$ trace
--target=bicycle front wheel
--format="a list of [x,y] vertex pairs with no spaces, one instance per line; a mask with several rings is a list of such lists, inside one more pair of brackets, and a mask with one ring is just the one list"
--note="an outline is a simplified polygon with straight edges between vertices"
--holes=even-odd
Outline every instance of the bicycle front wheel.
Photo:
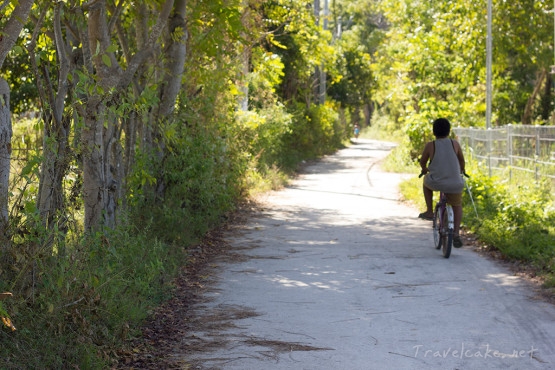
[[453,242],[453,233],[454,235],[453,229],[448,227],[449,223],[449,219],[448,214],[450,213],[446,210],[443,214],[443,218],[442,227],[440,231],[441,246],[443,257],[449,258]]

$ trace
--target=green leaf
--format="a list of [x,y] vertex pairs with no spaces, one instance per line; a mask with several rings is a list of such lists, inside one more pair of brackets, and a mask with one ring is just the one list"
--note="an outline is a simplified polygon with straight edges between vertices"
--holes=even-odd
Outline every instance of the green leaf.
[[19,55],[23,54],[23,48],[20,46],[19,45],[15,45],[12,50],[15,54]]
[[102,60],[105,65],[109,67],[113,66],[112,65],[111,60],[108,55],[104,54],[102,56]]

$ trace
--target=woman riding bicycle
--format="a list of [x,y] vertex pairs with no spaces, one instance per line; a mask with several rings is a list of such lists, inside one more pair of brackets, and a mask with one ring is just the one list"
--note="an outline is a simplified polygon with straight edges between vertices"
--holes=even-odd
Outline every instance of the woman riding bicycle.
[[462,241],[459,234],[462,217],[462,193],[464,186],[464,181],[461,176],[465,171],[465,161],[460,144],[455,140],[449,138],[451,126],[449,121],[444,118],[438,118],[433,123],[433,133],[436,138],[436,140],[427,143],[424,147],[420,161],[422,171],[421,173],[426,175],[423,182],[423,191],[426,204],[426,212],[421,213],[418,218],[433,220],[433,191],[440,191],[445,193],[448,201],[452,206],[454,215],[454,230],[453,245],[457,248],[462,247]]

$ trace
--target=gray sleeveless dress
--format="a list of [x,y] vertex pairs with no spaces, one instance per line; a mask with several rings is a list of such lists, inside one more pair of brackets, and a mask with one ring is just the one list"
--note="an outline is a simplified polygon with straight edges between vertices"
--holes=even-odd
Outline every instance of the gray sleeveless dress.
[[429,188],[435,191],[441,191],[448,194],[453,194],[462,193],[464,186],[464,182],[461,176],[461,172],[459,162],[454,149],[452,141],[450,138],[443,138],[434,140],[435,146],[435,150],[434,155],[428,167],[429,172],[424,179],[424,185]]

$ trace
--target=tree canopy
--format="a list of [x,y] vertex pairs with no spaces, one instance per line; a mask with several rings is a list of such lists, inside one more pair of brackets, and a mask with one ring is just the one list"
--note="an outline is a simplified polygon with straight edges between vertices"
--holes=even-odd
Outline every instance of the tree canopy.
[[[389,116],[405,128],[414,147],[418,149],[431,133],[429,124],[435,117],[444,116],[452,120],[456,125],[485,127],[486,75],[486,40],[487,8],[483,1],[439,1],[425,2],[417,0],[388,1],[379,1],[381,11],[388,23],[383,39],[374,55],[373,66],[377,84],[375,98]],[[545,73],[553,62],[553,16],[548,13],[552,4],[545,1],[530,2],[520,1],[510,3],[493,0],[493,120],[496,125],[516,123],[547,123],[551,118],[553,110],[551,80]]]

